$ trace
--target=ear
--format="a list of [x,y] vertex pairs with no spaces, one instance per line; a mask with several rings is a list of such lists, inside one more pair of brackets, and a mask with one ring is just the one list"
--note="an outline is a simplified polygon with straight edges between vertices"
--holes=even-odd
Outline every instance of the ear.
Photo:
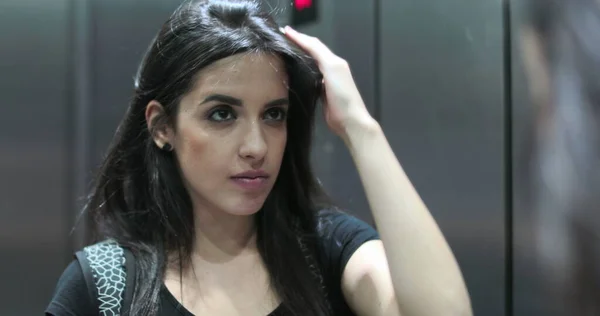
[[174,132],[168,121],[162,105],[157,101],[153,100],[148,103],[145,111],[145,115],[147,127],[157,147],[162,148],[167,144],[174,145]]

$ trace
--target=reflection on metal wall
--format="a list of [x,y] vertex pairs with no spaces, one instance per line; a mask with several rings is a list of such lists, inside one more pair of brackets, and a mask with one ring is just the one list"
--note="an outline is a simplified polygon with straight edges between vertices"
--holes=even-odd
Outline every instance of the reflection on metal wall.
[[505,314],[505,246],[503,160],[504,108],[502,40],[503,27],[501,1],[411,1],[381,0],[381,87],[381,122],[397,156],[441,227],[457,257],[468,285],[476,315],[498,316]]
[[0,315],[39,315],[41,310],[46,304],[67,259],[69,215],[68,190],[68,119],[69,91],[67,83],[69,67],[69,13],[67,0],[44,1],[40,0],[2,0],[0,4],[0,86],[2,105],[2,123],[0,129],[0,256]]
[[511,7],[512,19],[510,27],[512,36],[512,114],[513,154],[513,210],[513,250],[514,254],[513,265],[514,276],[513,283],[513,299],[514,307],[513,316],[549,316],[553,315],[549,309],[548,298],[544,294],[542,278],[539,263],[536,258],[533,211],[530,207],[527,197],[528,190],[525,173],[527,172],[525,158],[530,145],[527,141],[532,117],[532,109],[527,88],[519,39],[519,32],[523,23],[524,13],[523,1],[511,1]]

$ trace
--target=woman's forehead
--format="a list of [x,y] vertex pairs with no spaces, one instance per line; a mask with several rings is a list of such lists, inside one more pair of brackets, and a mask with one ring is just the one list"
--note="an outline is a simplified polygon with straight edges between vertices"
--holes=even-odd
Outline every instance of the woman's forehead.
[[254,77],[258,76],[265,77],[272,77],[280,79],[287,76],[284,62],[279,56],[267,53],[241,53],[218,60],[200,71],[198,74],[198,79],[201,80],[204,78],[216,79],[220,80],[231,77]]
[[194,100],[202,98],[207,95],[216,93],[229,95],[240,99],[250,97],[263,98],[281,98],[283,93],[287,95],[288,87],[288,80],[284,62],[279,56],[273,54],[259,53],[243,53],[223,58],[203,69],[198,73],[194,88],[190,91],[190,95]]

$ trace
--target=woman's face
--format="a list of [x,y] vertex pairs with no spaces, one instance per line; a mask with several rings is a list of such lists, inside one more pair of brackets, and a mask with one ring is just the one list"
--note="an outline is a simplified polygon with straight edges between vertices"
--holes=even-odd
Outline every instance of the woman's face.
[[206,209],[210,211],[220,211],[235,215],[252,215],[260,209],[273,186],[279,172],[287,140],[286,118],[288,103],[287,75],[282,60],[274,55],[253,53],[236,55],[220,60],[199,72],[194,87],[181,100],[176,120],[175,130],[167,132],[168,141],[172,144],[181,169],[183,180],[190,193],[195,209]]

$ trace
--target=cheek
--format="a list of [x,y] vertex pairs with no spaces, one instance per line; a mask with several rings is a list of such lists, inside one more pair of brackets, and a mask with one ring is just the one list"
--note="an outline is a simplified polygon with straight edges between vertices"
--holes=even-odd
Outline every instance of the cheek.
[[231,155],[228,147],[228,142],[224,141],[196,122],[187,122],[183,119],[176,134],[176,141],[178,158],[180,165],[185,177],[190,181],[198,175],[203,174],[202,178],[209,178],[212,172],[223,169],[219,167],[228,161],[227,156]]

